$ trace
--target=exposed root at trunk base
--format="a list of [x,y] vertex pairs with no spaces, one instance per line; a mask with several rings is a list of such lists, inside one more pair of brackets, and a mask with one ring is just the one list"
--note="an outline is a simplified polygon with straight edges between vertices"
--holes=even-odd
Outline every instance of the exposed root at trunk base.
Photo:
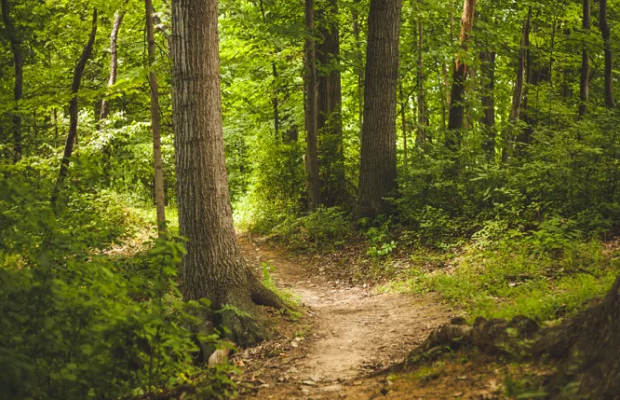
[[536,322],[524,316],[519,316],[509,320],[477,318],[473,326],[468,325],[464,319],[457,318],[433,331],[421,346],[415,349],[404,363],[392,369],[398,371],[407,365],[434,359],[446,349],[456,350],[465,346],[475,346],[487,354],[505,356],[518,359],[531,359],[545,355],[558,360],[558,371],[551,379],[546,389],[549,394],[548,398],[555,400],[582,398],[593,400],[620,400],[620,277],[602,302],[583,311],[574,318],[557,327],[541,330]]

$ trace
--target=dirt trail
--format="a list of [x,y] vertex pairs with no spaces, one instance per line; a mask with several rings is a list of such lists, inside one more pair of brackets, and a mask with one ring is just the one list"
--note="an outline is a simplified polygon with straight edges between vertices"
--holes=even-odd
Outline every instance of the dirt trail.
[[[368,385],[364,380],[364,376],[401,360],[435,328],[449,319],[448,312],[429,296],[413,296],[398,294],[379,294],[375,288],[363,286],[354,286],[347,282],[334,281],[326,267],[280,254],[246,240],[241,241],[245,257],[256,265],[267,263],[275,268],[272,275],[279,287],[286,289],[299,296],[305,307],[304,311],[309,321],[308,333],[295,339],[286,338],[274,347],[285,356],[257,365],[253,365],[253,379],[257,379],[259,390],[245,398],[276,399],[311,398],[316,399],[353,398],[373,398],[360,393],[359,386]],[[348,390],[356,385],[359,390]]]

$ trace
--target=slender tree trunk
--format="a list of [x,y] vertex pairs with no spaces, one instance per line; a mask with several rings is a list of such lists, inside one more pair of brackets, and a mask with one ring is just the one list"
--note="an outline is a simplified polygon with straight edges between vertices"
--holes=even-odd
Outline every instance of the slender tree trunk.
[[423,55],[424,35],[423,21],[419,16],[416,26],[417,26],[417,88],[417,99],[418,115],[417,134],[416,143],[422,148],[427,139],[427,128],[429,125],[429,121],[427,113],[427,109],[425,93],[425,88],[424,59]]
[[495,67],[496,53],[487,48],[480,53],[482,80],[482,91],[481,102],[483,110],[483,114],[481,122],[484,128],[484,151],[487,153],[488,159],[491,159],[495,151],[496,132],[495,121]]
[[324,39],[317,52],[317,60],[322,72],[318,74],[318,124],[320,156],[319,161],[319,168],[321,172],[322,200],[328,206],[341,205],[345,203],[346,195],[342,125],[342,104],[340,59],[340,43],[338,21],[338,11],[337,0],[329,0],[326,5],[326,9],[322,10],[325,16],[326,24],[320,28],[320,36]]
[[215,324],[228,328],[227,335],[241,345],[252,344],[263,338],[265,333],[255,316],[257,304],[283,308],[282,302],[274,293],[264,287],[247,266],[238,249],[234,230],[225,163],[220,86],[220,73],[218,43],[218,12],[216,0],[173,0],[172,5],[172,23],[173,97],[177,182],[180,234],[188,239],[186,253],[183,257],[182,292],[186,300],[210,299],[213,311],[220,311],[214,314]]
[[385,197],[396,188],[396,111],[400,24],[402,0],[371,0],[369,18],[366,70],[366,88],[365,92],[360,174],[356,212],[357,218],[368,217],[373,218],[390,210]]
[[308,175],[308,195],[309,209],[312,210],[321,204],[319,170],[318,157],[318,90],[316,64],[316,52],[314,18],[314,0],[305,0],[305,19],[306,37],[304,49],[305,51],[305,77],[306,100],[305,121],[307,136],[306,167]]
[[161,149],[161,135],[159,105],[157,73],[154,66],[155,62],[155,46],[154,27],[152,15],[155,13],[152,6],[152,0],[145,0],[145,7],[148,48],[149,70],[150,95],[151,99],[151,125],[153,141],[154,173],[154,197],[156,209],[158,232],[161,235],[165,230],[166,221],[165,212],[164,181],[163,172],[163,163]]
[[605,87],[605,103],[607,108],[615,108],[615,101],[613,95],[613,60],[611,46],[611,37],[610,28],[607,21],[607,0],[600,0],[599,12],[599,24],[602,35],[604,47],[605,69],[604,75],[605,79],[604,89]]
[[404,95],[403,87],[402,76],[399,80],[399,93],[401,112],[401,123],[403,138],[403,165],[406,171],[408,167],[408,133],[406,115],[406,111],[408,107],[409,102],[409,98]]
[[[118,66],[117,41],[122,22],[124,16],[124,12],[117,11],[114,16],[113,26],[110,37],[110,72],[107,86],[110,88],[116,83]],[[101,103],[100,116],[100,120],[103,120],[107,118],[110,112],[109,105],[106,99],[104,98]]]
[[14,107],[13,124],[12,130],[13,134],[13,162],[16,163],[21,159],[23,150],[22,145],[21,118],[19,114],[19,102],[23,95],[23,59],[21,41],[12,20],[10,13],[10,7],[9,0],[2,0],[1,2],[3,23],[10,42],[11,50],[13,54],[14,70],[15,75],[14,80],[14,99],[15,103]]
[[[352,13],[352,27],[355,40],[356,58],[357,86],[358,119],[360,131],[363,124],[363,116],[364,84],[364,59],[361,41],[361,37],[359,17],[357,10],[354,9]],[[359,6],[360,0],[354,0],[355,4]]]
[[69,106],[69,112],[70,122],[69,131],[66,140],[58,177],[52,193],[51,200],[52,206],[57,209],[58,207],[57,201],[60,190],[68,173],[70,161],[77,138],[78,114],[78,98],[77,94],[80,88],[82,78],[87,62],[91,56],[96,35],[97,29],[97,10],[93,9],[92,28],[87,42],[83,50],[79,60],[74,70],[72,85],[71,90],[74,96],[70,101]]
[[[580,82],[580,95],[579,116],[582,117],[586,115],[588,111],[589,90],[590,68],[590,61],[587,40],[584,40],[582,44],[582,60]],[[590,0],[583,0],[583,18],[582,22],[583,32],[585,35],[589,34],[591,26],[591,9]]]
[[[452,88],[451,91],[450,109],[448,121],[448,128],[449,132],[446,138],[446,147],[450,150],[455,151],[460,147],[461,135],[460,131],[463,127],[464,111],[464,102],[465,84],[468,73],[467,65],[457,56],[454,63]],[[469,47],[469,37],[473,28],[476,0],[465,0],[464,4],[460,37],[460,46],[463,51],[467,51]]]
[[528,11],[528,14],[523,26],[522,37],[520,47],[517,74],[513,95],[511,110],[509,117],[509,124],[505,141],[506,143],[503,151],[502,158],[505,163],[511,155],[512,149],[514,147],[515,133],[515,124],[517,124],[520,117],[521,107],[523,96],[523,92],[525,77],[526,58],[529,45],[529,37],[531,21],[532,9],[531,6]]

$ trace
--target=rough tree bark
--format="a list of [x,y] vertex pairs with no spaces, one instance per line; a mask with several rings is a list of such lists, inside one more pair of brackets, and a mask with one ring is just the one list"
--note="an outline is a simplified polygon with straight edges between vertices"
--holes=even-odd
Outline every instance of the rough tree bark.
[[605,104],[607,108],[615,108],[615,101],[613,95],[613,57],[611,47],[611,37],[610,28],[607,21],[607,0],[600,0],[599,11],[599,25],[602,35],[604,50],[605,65],[604,72],[605,82],[604,86],[605,96]]
[[[463,127],[464,113],[464,102],[465,84],[468,73],[468,67],[458,55],[454,60],[453,75],[453,79],[450,98],[450,105],[448,121],[448,134],[446,138],[446,146],[449,150],[456,151],[460,146],[461,135],[460,131]],[[460,44],[461,51],[466,52],[469,47],[469,39],[474,23],[475,8],[476,0],[465,0],[463,10],[461,23]]]
[[13,55],[14,69],[14,99],[15,103],[14,110],[15,112],[12,119],[13,123],[12,131],[13,135],[13,162],[16,163],[21,159],[23,150],[22,149],[21,116],[18,114],[19,108],[19,102],[23,95],[23,59],[21,41],[10,14],[10,5],[8,0],[1,0],[2,17],[6,32],[10,42],[11,50]]
[[154,181],[154,198],[156,209],[158,232],[161,235],[165,230],[166,225],[164,187],[163,164],[161,149],[161,135],[159,105],[157,73],[154,66],[156,59],[156,49],[153,18],[154,10],[152,4],[152,0],[145,0],[145,13],[147,33],[148,49],[149,75],[151,106],[151,124],[153,143]]
[[417,30],[417,83],[417,100],[418,114],[417,135],[416,142],[420,148],[423,146],[427,139],[427,128],[429,125],[429,121],[426,102],[425,91],[424,56],[423,58],[424,31],[423,22],[420,15],[416,24]]
[[317,130],[318,124],[318,95],[316,61],[316,48],[314,18],[314,0],[305,0],[305,18],[306,38],[304,46],[305,56],[305,74],[304,79],[306,96],[305,119],[305,125],[307,134],[306,167],[308,175],[308,204],[310,211],[321,205],[319,168],[318,159],[318,134]]
[[173,97],[177,185],[180,234],[188,239],[187,251],[183,258],[182,292],[186,300],[197,300],[205,298],[211,300],[215,325],[227,327],[227,335],[240,345],[250,345],[265,337],[264,325],[256,318],[256,305],[265,305],[280,308],[285,307],[279,297],[260,283],[247,266],[237,247],[230,202],[224,154],[218,39],[218,11],[217,0],[173,0],[172,5],[172,23]]
[[69,164],[77,137],[78,115],[78,98],[77,94],[80,88],[82,78],[86,64],[92,53],[94,43],[97,31],[97,10],[93,9],[92,26],[88,41],[84,47],[79,60],[74,70],[72,85],[71,90],[74,96],[69,103],[69,114],[70,120],[69,129],[62,158],[58,177],[52,192],[51,201],[53,207],[57,208],[57,201],[60,190],[68,173]]
[[360,174],[357,203],[355,214],[357,218],[368,217],[372,218],[389,211],[389,205],[384,198],[396,187],[396,112],[399,48],[400,20],[403,0],[371,0],[370,5],[366,67],[366,87],[365,92]]
[[[107,87],[109,88],[113,86],[116,82],[118,67],[118,61],[117,46],[118,36],[124,15],[124,12],[117,11],[114,15],[113,25],[110,37],[110,72]],[[100,116],[100,120],[104,120],[108,117],[110,110],[107,100],[104,98],[101,103]]]
[[323,40],[317,51],[318,70],[322,72],[318,73],[318,107],[319,157],[322,193],[322,199],[324,204],[329,207],[344,204],[346,200],[346,190],[342,125],[342,97],[340,63],[340,39],[338,21],[338,9],[337,0],[329,0],[321,11],[324,16],[324,23],[320,30],[320,36]]
[[529,7],[527,16],[523,26],[522,35],[520,46],[517,71],[517,75],[514,88],[511,109],[509,117],[509,123],[505,140],[505,144],[502,155],[502,159],[505,163],[511,155],[515,140],[515,125],[519,121],[523,96],[524,83],[525,79],[526,59],[527,53],[530,43],[529,39],[532,13],[532,8]]

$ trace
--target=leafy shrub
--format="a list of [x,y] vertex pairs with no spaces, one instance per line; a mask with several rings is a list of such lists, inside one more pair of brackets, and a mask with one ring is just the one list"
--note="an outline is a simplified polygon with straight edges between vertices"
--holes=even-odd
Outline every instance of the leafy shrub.
[[[124,259],[112,259],[100,252],[127,232],[135,221],[120,201],[110,194],[88,195],[70,194],[62,215],[56,215],[51,209],[45,184],[40,190],[23,175],[8,173],[0,175],[0,238],[0,371],[0,399],[115,399],[138,395],[160,388],[192,383],[201,371],[192,360],[198,349],[197,341],[219,344],[218,336],[195,333],[203,322],[196,317],[205,313],[206,303],[184,302],[176,287],[177,264],[183,251],[182,241],[173,237],[156,240],[149,251],[133,259],[132,263],[141,267],[130,269]],[[225,367],[200,375],[198,380],[207,398],[227,397],[234,388],[227,376]]]

